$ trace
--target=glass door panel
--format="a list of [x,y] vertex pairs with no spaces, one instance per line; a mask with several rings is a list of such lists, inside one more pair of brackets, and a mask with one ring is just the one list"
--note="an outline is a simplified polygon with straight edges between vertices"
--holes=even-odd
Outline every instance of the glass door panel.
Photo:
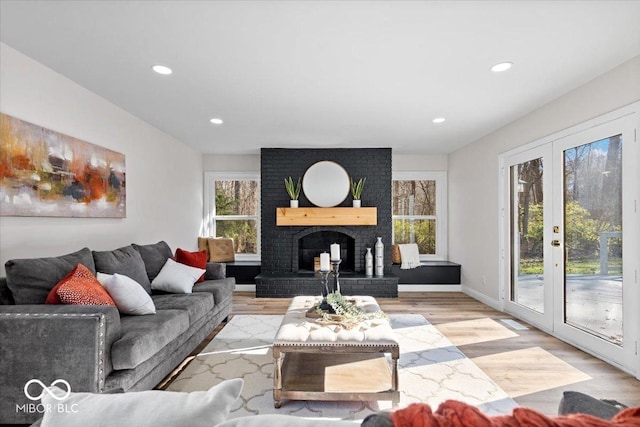
[[510,176],[511,214],[510,222],[511,226],[511,291],[510,295],[511,301],[540,313],[544,313],[544,223],[543,158],[538,158],[511,166]]
[[622,234],[622,139],[620,134],[563,150],[564,200],[563,210],[564,218],[564,283],[565,323],[618,345],[622,345],[623,337]]
[[551,239],[557,239],[552,232],[552,201],[551,172],[553,168],[553,149],[549,144],[530,149],[504,158],[503,169],[504,173],[503,186],[504,203],[503,207],[505,227],[501,237],[505,248],[504,254],[503,273],[505,288],[504,307],[506,311],[547,331],[552,330],[554,318],[553,301],[553,263]]

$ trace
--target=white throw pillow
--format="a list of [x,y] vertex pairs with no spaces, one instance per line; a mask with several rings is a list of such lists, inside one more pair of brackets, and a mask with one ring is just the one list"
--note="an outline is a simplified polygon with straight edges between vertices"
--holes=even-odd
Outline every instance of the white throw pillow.
[[231,379],[223,382],[205,391],[187,393],[155,390],[117,394],[71,393],[66,399],[56,400],[65,395],[63,390],[56,387],[49,388],[56,397],[44,392],[42,399],[42,406],[53,409],[45,412],[41,427],[119,427],[124,426],[147,427],[174,427],[178,426],[201,427],[212,427],[224,421],[241,392],[243,384],[243,379]]
[[107,291],[115,303],[119,311],[124,314],[135,315],[140,315],[155,314],[156,310],[155,306],[150,296],[140,284],[128,276],[117,274],[110,275],[98,272],[97,275],[98,280]]
[[262,427],[266,426],[289,427],[356,427],[360,426],[361,422],[357,421],[333,420],[329,419],[308,419],[300,417],[281,414],[261,414],[259,415],[241,417],[229,420],[215,426],[216,427]]
[[206,270],[193,267],[179,263],[169,257],[157,276],[151,283],[151,288],[157,290],[174,293],[192,293],[193,285]]
[[100,272],[97,272],[96,275],[97,280],[98,280],[103,287],[104,287],[104,283],[109,280],[113,277],[113,274],[108,274]]

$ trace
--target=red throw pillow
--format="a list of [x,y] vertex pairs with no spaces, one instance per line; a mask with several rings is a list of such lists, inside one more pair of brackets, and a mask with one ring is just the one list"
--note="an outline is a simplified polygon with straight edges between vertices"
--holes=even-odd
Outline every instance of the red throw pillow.
[[[77,266],[71,271],[52,288],[47,297],[44,304],[63,304],[57,294],[57,291],[62,284],[69,280],[78,268]],[[81,263],[77,265],[82,265]]]
[[62,304],[87,305],[102,305],[115,306],[115,303],[108,293],[102,286],[90,270],[82,264],[78,264],[73,271],[60,281],[55,287],[57,296]]
[[[197,268],[206,269],[207,259],[208,256],[206,251],[191,252],[183,250],[178,248],[175,255],[175,260],[180,263],[193,267]],[[204,274],[195,282],[198,283],[204,281]]]

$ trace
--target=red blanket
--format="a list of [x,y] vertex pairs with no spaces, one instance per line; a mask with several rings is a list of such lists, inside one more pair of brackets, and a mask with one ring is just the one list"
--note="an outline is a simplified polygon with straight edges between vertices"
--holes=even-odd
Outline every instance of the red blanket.
[[610,421],[600,419],[590,415],[580,414],[558,417],[548,417],[531,409],[523,408],[514,409],[512,415],[492,416],[487,416],[475,407],[458,401],[449,400],[441,404],[434,413],[427,404],[414,404],[404,409],[398,410],[391,414],[394,427],[640,427],[640,407],[629,408],[619,413]]

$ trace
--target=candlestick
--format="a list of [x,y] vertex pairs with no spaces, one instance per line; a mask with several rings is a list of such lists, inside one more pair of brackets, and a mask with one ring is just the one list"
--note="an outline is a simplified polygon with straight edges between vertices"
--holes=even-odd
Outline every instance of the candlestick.
[[338,259],[336,260],[331,260],[332,268],[333,266],[334,283],[332,292],[340,292],[339,275],[339,266],[342,260]]
[[336,243],[330,245],[331,259],[331,261],[338,260],[340,260],[341,259],[340,254],[340,245]]
[[331,308],[326,299],[326,298],[329,293],[329,289],[328,280],[329,270],[327,269],[326,271],[322,270],[320,271],[322,287],[321,292],[321,296],[322,300],[319,306],[321,310],[329,311]]

